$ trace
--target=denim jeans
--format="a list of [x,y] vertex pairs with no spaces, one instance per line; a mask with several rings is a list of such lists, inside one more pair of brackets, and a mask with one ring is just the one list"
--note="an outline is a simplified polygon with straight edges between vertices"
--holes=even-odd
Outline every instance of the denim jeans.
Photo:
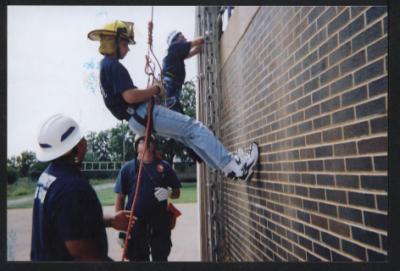
[[[155,133],[164,137],[172,138],[183,143],[188,147],[194,150],[206,163],[210,167],[214,169],[223,169],[233,158],[232,154],[226,150],[222,143],[217,139],[209,129],[200,122],[180,113],[168,109],[162,106],[154,105],[153,114],[153,125]],[[131,130],[136,134],[145,134],[145,127],[139,123],[131,116],[128,123]],[[137,107],[136,112],[142,117],[146,116],[147,106],[147,102]]]

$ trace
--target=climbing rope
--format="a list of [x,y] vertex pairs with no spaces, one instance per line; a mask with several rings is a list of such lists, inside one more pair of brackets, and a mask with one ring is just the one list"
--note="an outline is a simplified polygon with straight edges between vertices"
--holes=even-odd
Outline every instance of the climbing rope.
[[[152,44],[153,38],[153,6],[151,9],[151,20],[148,24],[148,51],[146,56],[145,57],[146,62],[145,69],[145,73],[149,76],[148,79],[148,86],[153,83],[155,79],[159,82],[163,84],[163,71],[160,63],[153,50],[153,42]],[[166,97],[162,97],[164,98],[158,98],[157,100],[157,104],[170,108],[174,106],[175,102],[176,102],[174,97],[170,98]],[[157,64],[158,67],[160,71],[159,77],[160,78],[156,79],[156,66],[152,60],[151,61],[151,56],[152,56]],[[173,102],[168,105],[169,100],[172,99]],[[150,81],[150,77],[153,79],[151,83]]]
[[148,76],[148,87],[150,84],[150,77],[153,77],[153,82],[156,77],[155,72],[156,74],[156,67],[152,60],[151,61],[151,56],[153,57],[157,64],[159,69],[160,69],[160,77],[159,81],[161,82],[162,76],[162,68],[153,50],[153,13],[154,8],[152,5],[151,12],[151,19],[149,23],[148,24],[148,49],[147,54],[145,57],[146,62],[145,67],[145,72]]
[[124,242],[124,247],[122,257],[122,261],[124,261],[127,257],[126,258],[126,253],[128,249],[128,241],[131,237],[131,232],[133,224],[133,220],[134,212],[137,200],[140,187],[141,183],[141,180],[144,163],[144,157],[146,153],[148,150],[148,141],[150,133],[151,123],[151,119],[150,115],[152,111],[152,102],[148,101],[147,113],[147,117],[145,139],[145,148],[139,164],[139,169],[136,186],[133,201],[131,207],[128,226]]
[[[127,260],[128,241],[131,237],[131,232],[133,225],[133,220],[135,208],[137,201],[138,196],[141,183],[143,167],[144,157],[149,148],[148,143],[149,137],[151,133],[151,128],[152,124],[151,122],[151,118],[153,103],[153,99],[149,99],[147,106],[147,116],[145,138],[145,148],[139,164],[139,169],[133,201],[131,206],[128,226],[124,242],[124,247],[122,255],[122,261]],[[158,64],[161,72],[162,71],[161,67],[156,57],[153,52],[152,48],[153,18],[153,6],[151,9],[151,20],[148,26],[148,54],[146,56],[145,72],[148,76],[148,88],[150,85],[150,77],[154,83],[155,78],[155,66],[150,57],[149,53],[151,53]]]

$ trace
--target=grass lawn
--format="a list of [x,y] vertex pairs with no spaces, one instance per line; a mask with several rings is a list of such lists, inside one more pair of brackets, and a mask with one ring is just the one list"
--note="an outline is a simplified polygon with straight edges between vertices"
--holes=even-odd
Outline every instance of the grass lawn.
[[[32,196],[32,198],[36,188],[36,182],[32,181],[27,177],[20,177],[16,183],[9,185],[7,185],[7,199],[16,199],[24,197],[31,196]],[[96,185],[109,183],[113,183],[116,181],[113,179],[101,179],[103,180],[95,179],[90,179],[91,186],[92,185]]]
[[197,183],[195,182],[193,183],[181,183],[182,185],[181,189],[180,198],[171,200],[172,203],[193,203],[197,202]]
[[[25,208],[32,208],[33,204],[33,200],[34,194],[36,187],[36,182],[31,181],[29,178],[20,177],[17,182],[11,185],[7,185],[7,200],[15,200],[23,198],[29,198],[31,199],[13,204],[7,206],[8,209]],[[90,179],[91,185],[99,185],[109,183],[114,183],[115,179]],[[104,193],[105,191],[98,192]],[[109,204],[113,204],[113,202]],[[107,193],[110,194],[112,193]]]
[[28,195],[33,195],[35,191],[36,183],[30,180],[29,178],[25,177],[20,177],[16,183],[9,185],[7,185],[7,199],[17,199],[23,197],[30,196]]
[[[174,203],[193,203],[197,202],[197,188],[196,183],[182,183],[181,194],[179,199],[175,199],[170,202]],[[114,201],[115,195],[113,191],[113,188],[108,188],[98,191],[97,190],[97,194],[101,203],[103,206],[112,205],[114,204]]]
[[[7,200],[13,200],[21,198],[32,197],[28,200],[23,202],[13,204],[8,206],[7,209],[24,208],[32,208],[33,204],[33,197],[35,189],[36,183],[32,182],[27,178],[20,178],[15,184],[7,186]],[[172,200],[173,203],[193,203],[197,202],[197,188],[196,183],[182,183],[181,194],[179,199]],[[102,189],[96,192],[102,205],[104,206],[113,205],[115,195],[113,191],[113,187]],[[97,185],[109,183],[114,183],[114,179],[106,179],[102,180],[90,180],[91,185]]]

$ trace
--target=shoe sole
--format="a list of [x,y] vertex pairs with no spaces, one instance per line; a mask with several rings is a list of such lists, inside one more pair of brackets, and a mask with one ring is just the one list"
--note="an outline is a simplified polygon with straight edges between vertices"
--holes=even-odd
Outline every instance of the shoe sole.
[[248,182],[251,178],[254,172],[253,170],[254,166],[258,163],[259,157],[259,147],[257,143],[252,143],[256,145],[258,154],[257,158],[253,164],[249,167],[247,176],[246,177],[244,180],[244,182]]

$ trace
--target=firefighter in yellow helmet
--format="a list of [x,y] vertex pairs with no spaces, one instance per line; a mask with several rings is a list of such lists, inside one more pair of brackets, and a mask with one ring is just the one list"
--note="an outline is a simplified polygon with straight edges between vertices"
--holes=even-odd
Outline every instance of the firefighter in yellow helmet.
[[[128,43],[134,44],[133,23],[116,21],[105,25],[103,29],[96,30],[89,32],[88,38],[100,42],[100,51],[104,56],[100,64],[100,81],[104,102],[112,114],[119,120],[128,120],[129,128],[136,134],[144,134],[146,129],[147,111],[147,101],[155,95],[165,97],[165,90],[161,83],[156,82],[153,86],[143,89],[139,89],[134,85],[126,68],[119,61],[129,52]],[[236,155],[228,151],[207,127],[200,122],[182,114],[168,109],[162,106],[155,105],[151,115],[154,132],[160,136],[172,138],[184,144],[195,151],[209,167],[221,170],[227,177],[246,181],[250,179],[259,156],[258,146],[254,141],[247,152],[241,151]],[[110,43],[109,47],[106,43]]]
[[121,51],[118,45],[121,43],[121,40],[133,45],[136,43],[134,39],[134,28],[133,30],[134,23],[130,22],[116,20],[116,21],[109,23],[104,25],[103,29],[99,29],[89,32],[88,37],[91,40],[96,41],[100,41],[99,52],[104,55],[111,55],[116,54],[118,59],[125,57],[121,55]]

